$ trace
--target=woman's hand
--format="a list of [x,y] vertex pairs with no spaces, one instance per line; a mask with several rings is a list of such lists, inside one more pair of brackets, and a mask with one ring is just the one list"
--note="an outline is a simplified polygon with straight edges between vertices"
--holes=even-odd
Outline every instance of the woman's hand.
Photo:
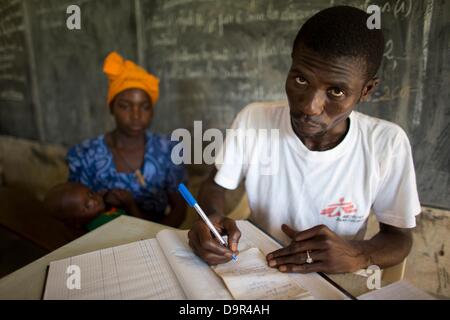
[[134,203],[134,200],[132,194],[126,190],[120,189],[113,189],[108,191],[107,191],[105,195],[104,196],[104,201],[113,206],[120,207],[128,207]]
[[104,202],[112,206],[122,208],[129,214],[136,217],[141,218],[145,218],[141,211],[138,207],[132,195],[129,191],[121,189],[112,189],[107,192],[104,196]]

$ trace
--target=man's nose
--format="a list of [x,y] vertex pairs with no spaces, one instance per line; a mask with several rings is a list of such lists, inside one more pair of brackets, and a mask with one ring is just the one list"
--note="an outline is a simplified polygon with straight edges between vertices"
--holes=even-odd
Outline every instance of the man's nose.
[[322,114],[325,105],[326,95],[322,91],[318,90],[311,92],[306,103],[303,108],[302,112],[306,115],[311,116],[316,116]]

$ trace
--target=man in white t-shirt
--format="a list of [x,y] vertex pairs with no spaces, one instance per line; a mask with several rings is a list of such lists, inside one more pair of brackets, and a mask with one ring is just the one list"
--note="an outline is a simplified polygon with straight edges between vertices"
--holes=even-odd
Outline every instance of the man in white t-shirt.
[[[320,272],[333,273],[352,272],[373,265],[383,268],[400,263],[409,253],[412,243],[411,228],[415,228],[415,216],[421,212],[410,145],[406,134],[398,125],[353,111],[358,103],[367,99],[380,81],[375,77],[384,52],[384,38],[381,30],[369,30],[366,25],[368,13],[352,7],[334,7],[322,11],[310,18],[301,28],[295,40],[292,53],[292,64],[286,79],[287,102],[255,103],[244,108],[233,121],[232,129],[239,132],[265,130],[266,135],[228,134],[224,147],[217,157],[215,169],[201,189],[199,199],[200,204],[223,234],[228,234],[229,249],[222,246],[213,238],[206,225],[200,220],[195,223],[189,233],[189,242],[195,253],[211,265],[230,261],[232,252],[236,252],[240,234],[235,222],[224,215],[224,194],[226,189],[234,189],[244,180],[251,210],[251,220],[286,246],[266,256],[269,266],[278,268],[281,272]],[[380,232],[369,240],[363,240],[367,219],[372,209],[380,225]]]

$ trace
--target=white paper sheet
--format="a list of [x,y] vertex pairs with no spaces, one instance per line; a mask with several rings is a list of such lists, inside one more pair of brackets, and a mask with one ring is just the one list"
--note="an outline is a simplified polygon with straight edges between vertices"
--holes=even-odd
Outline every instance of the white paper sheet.
[[237,261],[233,261],[213,267],[213,270],[222,278],[230,292],[235,299],[248,300],[288,300],[299,299],[310,296],[308,292],[292,281],[288,275],[268,266],[264,254],[257,248],[251,248],[241,252]]
[[[185,299],[185,296],[172,270],[164,257],[160,247],[155,239],[149,239],[111,248],[101,250],[61,260],[51,262],[45,291],[44,299],[55,300],[79,299],[88,300],[93,299],[98,300],[121,299]],[[72,275],[65,273],[70,265],[77,265],[80,269],[80,289],[69,289],[67,285],[67,279]]]
[[[299,285],[305,289],[316,299],[339,300],[347,299],[347,296],[331,284],[317,273],[301,274],[292,273],[288,276]],[[241,251],[245,248],[256,247],[260,249],[264,255],[266,255],[280,248],[282,246],[260,230],[248,221],[241,221],[243,220],[237,222],[242,235],[243,248],[241,250],[241,243],[239,247]]]

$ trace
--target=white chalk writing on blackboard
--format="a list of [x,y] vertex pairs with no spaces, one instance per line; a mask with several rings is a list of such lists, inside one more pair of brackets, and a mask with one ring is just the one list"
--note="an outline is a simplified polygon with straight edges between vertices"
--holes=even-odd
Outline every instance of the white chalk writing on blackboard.
[[0,80],[7,83],[0,88],[0,99],[5,100],[21,102],[25,100],[26,74],[27,72],[26,67],[27,63],[23,60],[26,58],[24,33],[25,29],[23,21],[23,15],[21,1],[4,1],[0,6]]

